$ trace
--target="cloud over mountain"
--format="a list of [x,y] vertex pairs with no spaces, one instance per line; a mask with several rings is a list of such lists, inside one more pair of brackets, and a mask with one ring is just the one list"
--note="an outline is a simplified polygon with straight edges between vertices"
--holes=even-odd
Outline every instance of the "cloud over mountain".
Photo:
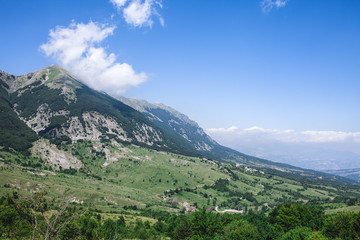
[[119,63],[115,54],[113,53],[108,54],[105,48],[100,45],[103,41],[114,33],[115,27],[111,26],[102,25],[98,23],[90,21],[88,24],[72,22],[68,27],[58,26],[54,29],[50,30],[48,42],[39,47],[46,55],[54,58],[57,63],[81,79],[84,83],[97,90],[101,90],[113,95],[118,95],[123,93],[130,87],[139,85],[147,80],[147,75],[144,73],[136,73],[129,63]]
[[164,19],[160,15],[157,10],[158,8],[162,8],[162,4],[161,1],[153,0],[110,0],[111,3],[116,7],[120,14],[122,14],[126,22],[130,25],[137,27],[141,27],[146,26],[151,27],[153,23],[153,16],[158,17],[161,25],[164,26]]

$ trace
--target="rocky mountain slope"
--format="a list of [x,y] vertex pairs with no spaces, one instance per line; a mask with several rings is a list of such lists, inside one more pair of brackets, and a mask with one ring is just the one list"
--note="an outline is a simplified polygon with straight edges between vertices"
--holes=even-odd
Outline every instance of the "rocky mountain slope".
[[[91,89],[74,78],[70,73],[56,66],[51,66],[41,70],[21,76],[16,77],[2,72],[0,78],[3,86],[2,89],[3,94],[13,110],[22,121],[34,132],[39,136],[55,140],[65,140],[70,139],[71,141],[84,140],[112,140],[141,145],[157,149],[188,154],[196,154],[191,147],[187,145],[185,141],[181,142],[160,129],[136,110],[109,96]],[[7,95],[4,91],[8,91]]]
[[107,211],[118,211],[119,207],[124,209],[151,208],[168,211],[193,210],[200,206],[205,206],[214,210],[234,209],[239,212],[249,209],[256,210],[262,209],[269,210],[278,203],[289,201],[314,201],[320,203],[337,203],[359,197],[358,185],[344,178],[276,163],[246,155],[220,145],[210,138],[196,123],[177,111],[164,105],[146,103],[141,100],[128,100],[123,98],[122,102],[108,95],[89,88],[65,70],[54,65],[22,76],[13,76],[0,71],[0,195],[17,191],[26,194],[43,190],[48,191],[52,197],[70,196],[77,202],[87,204],[95,204],[97,208]]
[[190,143],[196,150],[204,152],[211,152],[215,148],[220,145],[204,132],[204,131],[195,121],[191,120],[185,115],[170,107],[163,104],[153,104],[148,102],[144,100],[139,99],[120,97],[119,100],[140,112],[144,114],[147,118],[153,122],[161,128],[167,131],[172,132],[177,135],[180,136]]
[[[60,149],[56,150],[53,145],[72,144],[81,141],[110,142],[114,147],[118,144],[133,144],[143,147],[191,156],[199,156],[221,161],[233,163],[268,171],[274,174],[291,178],[304,178],[321,179],[332,181],[349,182],[343,178],[328,174],[294,167],[289,165],[277,163],[250,156],[220,145],[210,138],[198,124],[179,112],[162,104],[151,104],[141,100],[121,98],[121,102],[108,95],[89,88],[64,69],[54,65],[35,72],[19,76],[15,76],[2,72],[0,76],[1,90],[1,104],[4,114],[1,114],[3,124],[1,142],[4,147],[24,151],[32,146],[30,152],[51,163],[57,168],[81,168],[81,161],[75,156]],[[104,149],[107,159],[116,158],[110,154],[110,149]]]

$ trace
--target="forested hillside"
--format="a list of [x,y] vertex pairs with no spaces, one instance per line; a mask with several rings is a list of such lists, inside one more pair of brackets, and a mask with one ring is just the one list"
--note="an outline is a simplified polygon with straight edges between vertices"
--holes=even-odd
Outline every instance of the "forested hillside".
[[360,239],[360,213],[342,212],[331,215],[325,215],[323,209],[317,206],[288,203],[276,206],[268,215],[261,213],[250,213],[246,215],[212,213],[203,208],[194,213],[183,215],[173,215],[166,212],[148,211],[143,211],[141,217],[125,211],[120,215],[100,213],[87,208],[80,207],[76,204],[69,202],[61,202],[59,207],[52,202],[47,201],[44,197],[44,193],[37,193],[27,200],[14,193],[12,196],[2,197],[0,201],[0,237],[7,239],[94,239],[214,239],[239,239],[254,240],[277,239],[281,240],[306,239],[324,240],[329,239]]

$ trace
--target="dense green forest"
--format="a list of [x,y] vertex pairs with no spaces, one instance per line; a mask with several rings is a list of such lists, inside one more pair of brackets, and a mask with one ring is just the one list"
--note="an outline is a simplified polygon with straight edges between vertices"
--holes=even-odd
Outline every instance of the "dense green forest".
[[[290,203],[281,204],[275,208],[267,215],[263,213],[250,213],[245,215],[235,214],[224,214],[208,212],[203,208],[193,213],[183,214],[173,214],[166,212],[158,212],[143,210],[131,223],[120,214],[110,216],[104,215],[89,208],[80,207],[68,200],[59,203],[46,197],[46,193],[38,192],[28,198],[24,198],[15,193],[0,199],[0,239],[7,239],[146,239],[268,239],[355,239],[360,239],[360,214],[351,212],[341,212],[331,215],[325,215],[323,209],[319,206]],[[142,220],[142,216],[146,219],[152,219],[153,221]]]
[[39,139],[35,132],[30,129],[24,122],[20,120],[12,108],[12,104],[10,102],[8,93],[6,90],[8,87],[6,83],[0,80],[0,146],[4,146],[7,150],[9,147],[27,154],[27,149],[31,147],[33,142]]

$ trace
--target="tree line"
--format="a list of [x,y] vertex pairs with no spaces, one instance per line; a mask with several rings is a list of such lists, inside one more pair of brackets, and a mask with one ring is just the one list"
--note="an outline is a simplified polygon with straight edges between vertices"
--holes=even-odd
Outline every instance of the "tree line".
[[[282,240],[291,239],[295,240],[300,239],[308,240],[343,239],[347,240],[360,239],[360,214],[352,212],[341,212],[331,215],[325,215],[324,211],[320,206],[308,205],[296,203],[287,203],[279,205],[267,215],[263,213],[243,215],[235,214],[222,214],[210,212],[203,208],[193,213],[185,214],[171,214],[164,212],[151,212],[151,216],[156,219],[156,223],[145,222],[139,218],[134,222],[127,222],[120,213],[116,218],[104,218],[96,211],[76,205],[71,199],[58,203],[48,198],[44,192],[36,193],[28,198],[21,197],[15,191],[13,194],[0,198],[0,239],[72,239],[76,240],[107,239],[207,239],[230,240],[234,239],[259,240],[275,239]],[[142,212],[145,217],[150,211],[146,210]]]

